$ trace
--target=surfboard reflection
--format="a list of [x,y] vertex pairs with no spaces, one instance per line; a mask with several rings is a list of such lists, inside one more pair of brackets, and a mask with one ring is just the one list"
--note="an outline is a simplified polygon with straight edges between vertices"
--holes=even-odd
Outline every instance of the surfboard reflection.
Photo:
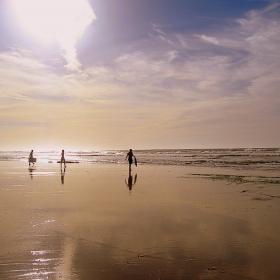
[[128,179],[125,179],[125,182],[130,192],[132,189],[133,185],[135,185],[137,180],[137,173],[134,177],[134,181],[133,179],[133,175],[131,174],[131,170],[129,170],[129,172]]

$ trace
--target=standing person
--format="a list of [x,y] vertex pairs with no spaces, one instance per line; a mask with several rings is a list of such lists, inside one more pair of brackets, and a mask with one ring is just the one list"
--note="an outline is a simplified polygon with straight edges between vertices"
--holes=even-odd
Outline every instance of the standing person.
[[33,150],[32,149],[29,155],[29,166],[32,162],[34,166]]
[[64,155],[64,150],[62,150],[61,155],[61,166],[63,162],[65,167],[66,161]]
[[130,149],[129,152],[128,151],[125,161],[128,157],[129,165],[129,171],[131,171],[131,166],[133,162],[133,156],[135,159],[135,156],[133,154],[132,149]]

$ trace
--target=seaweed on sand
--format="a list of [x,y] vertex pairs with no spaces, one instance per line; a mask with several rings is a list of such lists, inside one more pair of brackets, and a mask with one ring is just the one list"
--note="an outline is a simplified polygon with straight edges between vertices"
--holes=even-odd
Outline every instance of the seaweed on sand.
[[224,180],[230,182],[237,183],[235,184],[253,183],[272,184],[280,184],[280,177],[276,177],[254,176],[231,175],[225,174],[191,174],[194,176],[214,180]]

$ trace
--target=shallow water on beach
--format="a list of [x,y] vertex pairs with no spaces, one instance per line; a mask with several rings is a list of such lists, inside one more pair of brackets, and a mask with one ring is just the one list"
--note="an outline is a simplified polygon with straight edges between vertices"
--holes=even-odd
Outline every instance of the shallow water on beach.
[[[134,151],[139,164],[167,165],[186,166],[226,167],[243,169],[247,168],[260,169],[275,169],[280,168],[280,148],[261,148],[245,149],[238,148],[240,149],[168,149],[140,150]],[[86,163],[121,164],[125,163],[125,158],[127,151],[121,150],[103,150],[99,151],[66,151],[66,160],[73,163]],[[15,161],[15,160],[28,162],[29,151],[14,151],[8,152],[0,151],[0,161]],[[34,151],[34,157],[37,158],[37,162],[45,163],[48,162],[56,162],[60,160],[60,151]]]
[[271,183],[271,178],[277,177],[273,170],[262,172],[262,178],[269,178],[269,183],[250,181],[243,183],[231,181],[232,177],[215,178],[216,173],[237,176],[258,177],[250,171],[243,171],[205,168],[172,166],[154,166],[150,165],[134,167],[130,175],[124,165],[100,164],[70,164],[61,169],[59,164],[38,163],[30,169],[25,162],[7,162],[0,167],[0,243],[1,247],[0,260],[0,279],[238,279],[279,279],[280,221],[279,186],[276,182]]

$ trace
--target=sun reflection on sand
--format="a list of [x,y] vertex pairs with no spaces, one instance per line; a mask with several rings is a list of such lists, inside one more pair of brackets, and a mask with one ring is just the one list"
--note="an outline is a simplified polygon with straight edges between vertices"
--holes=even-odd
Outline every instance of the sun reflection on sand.
[[75,257],[75,253],[77,245],[77,244],[76,240],[69,237],[65,237],[64,244],[62,248],[62,256],[61,261],[57,267],[55,269],[55,273],[59,278],[60,279],[65,280],[63,279],[68,280],[73,273],[73,258]]

